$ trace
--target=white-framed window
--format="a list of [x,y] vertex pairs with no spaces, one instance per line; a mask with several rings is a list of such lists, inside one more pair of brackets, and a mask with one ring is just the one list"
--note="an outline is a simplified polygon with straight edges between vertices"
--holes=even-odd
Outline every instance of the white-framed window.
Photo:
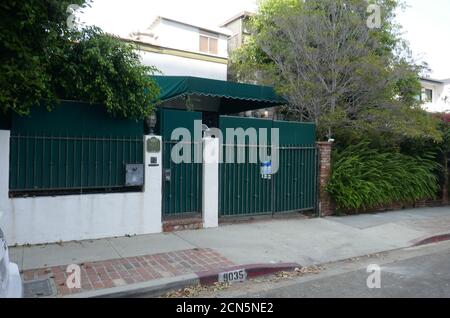
[[204,53],[216,55],[218,54],[218,46],[219,38],[217,34],[212,33],[204,31],[200,31],[199,50]]
[[421,101],[428,102],[433,102],[433,91],[432,89],[422,88],[421,97]]

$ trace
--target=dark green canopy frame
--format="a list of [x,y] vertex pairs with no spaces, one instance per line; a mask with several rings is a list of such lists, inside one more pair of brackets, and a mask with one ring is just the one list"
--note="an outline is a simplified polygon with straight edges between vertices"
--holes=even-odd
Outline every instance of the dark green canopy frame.
[[225,115],[230,114],[234,114],[246,111],[268,108],[286,104],[288,103],[284,98],[276,94],[273,88],[265,86],[253,85],[201,78],[177,76],[153,76],[154,79],[160,87],[161,91],[160,97],[161,107],[191,110],[195,111],[212,112]]

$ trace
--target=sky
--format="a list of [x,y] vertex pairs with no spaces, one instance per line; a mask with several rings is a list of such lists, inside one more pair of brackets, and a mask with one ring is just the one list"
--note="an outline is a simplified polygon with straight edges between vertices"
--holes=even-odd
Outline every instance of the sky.
[[[242,11],[256,11],[258,0],[125,0],[94,0],[91,8],[85,9],[81,18],[87,25],[97,25],[107,32],[123,36],[127,36],[132,32],[145,30],[157,15],[161,15],[185,21],[187,20],[205,27],[210,26],[216,27],[229,18]],[[404,36],[409,42],[415,59],[421,62],[426,61],[432,69],[431,77],[439,79],[450,78],[450,0],[406,0],[407,8],[402,12],[398,13],[397,20],[403,27]]]
[[431,77],[438,79],[446,79],[450,78],[450,0],[407,0],[408,7],[405,12],[398,13],[397,21],[403,26],[404,36],[409,42],[414,56],[416,59],[427,62],[432,70]]
[[222,22],[242,11],[256,11],[257,7],[257,0],[124,0],[94,0],[91,10],[86,8],[82,20],[89,24],[95,24],[101,27],[106,31],[116,34],[123,35],[127,35],[131,32],[145,29],[151,24],[156,16],[160,15],[191,22],[204,26],[218,27]]

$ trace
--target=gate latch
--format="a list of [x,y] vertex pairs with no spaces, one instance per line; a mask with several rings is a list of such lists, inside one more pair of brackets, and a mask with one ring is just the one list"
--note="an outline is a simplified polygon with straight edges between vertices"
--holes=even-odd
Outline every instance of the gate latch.
[[165,169],[164,172],[164,177],[165,181],[170,182],[171,180],[171,169]]

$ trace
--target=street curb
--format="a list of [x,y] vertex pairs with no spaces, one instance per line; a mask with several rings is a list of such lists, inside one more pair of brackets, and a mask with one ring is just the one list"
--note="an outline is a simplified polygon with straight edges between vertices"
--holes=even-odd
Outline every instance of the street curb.
[[423,239],[417,240],[419,241],[414,242],[413,247],[421,246],[436,243],[450,240],[450,233],[444,233],[446,234],[442,234],[431,236]]
[[157,297],[172,290],[182,289],[190,286],[203,285],[212,285],[219,282],[219,277],[221,273],[226,273],[241,270],[245,270],[246,274],[246,279],[268,275],[283,271],[292,271],[302,266],[296,263],[280,263],[278,264],[255,264],[236,266],[211,271],[201,272],[179,276],[154,280],[142,283],[129,285],[94,291],[86,292],[64,296],[64,298],[132,298],[141,296],[150,297]]
[[234,271],[245,270],[247,274],[247,279],[262,276],[268,275],[283,271],[292,271],[302,266],[296,263],[280,263],[278,264],[251,264],[247,265],[235,266],[218,271],[211,271],[201,272],[197,273],[199,280],[202,285],[210,285],[219,282],[219,277],[221,273],[233,272]]
[[194,285],[198,285],[199,280],[196,274],[188,274],[187,275],[158,279],[136,284],[133,284],[124,286],[105,289],[64,296],[64,298],[130,298],[137,297],[144,295],[147,297],[156,297],[161,295],[174,289],[179,289]]

